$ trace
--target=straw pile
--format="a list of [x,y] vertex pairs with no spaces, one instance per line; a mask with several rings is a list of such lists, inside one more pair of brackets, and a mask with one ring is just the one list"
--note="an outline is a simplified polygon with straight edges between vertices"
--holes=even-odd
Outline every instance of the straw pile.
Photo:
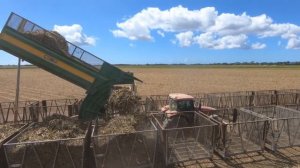
[[123,87],[112,91],[111,95],[110,96],[106,105],[106,110],[108,114],[109,115],[116,114],[125,115],[129,114],[133,114],[137,112],[137,108],[141,99],[142,98],[138,96],[132,91],[129,88]]
[[133,91],[132,92],[129,88],[123,87],[118,87],[113,90],[110,96],[106,105],[106,111],[108,118],[108,120],[105,125],[104,128],[101,128],[100,134],[104,134],[125,133],[131,133],[136,131],[135,126],[138,122],[136,116],[135,118],[135,114],[137,114],[138,110],[137,108],[141,98],[139,96],[135,95]]
[[52,49],[57,52],[64,55],[69,56],[68,50],[68,46],[67,42],[64,37],[57,32],[55,31],[35,30],[37,31],[29,32],[25,32],[24,34],[28,37],[32,39],[41,43],[47,47]]
[[101,128],[100,130],[100,134],[106,134],[123,133],[130,133],[135,132],[135,128],[134,127],[137,123],[134,116],[132,115],[128,115],[126,116],[118,116],[113,118],[109,120],[105,127]]
[[[16,139],[19,145],[10,144],[10,146],[6,151],[11,162],[12,163],[22,163],[22,167],[41,167],[40,163],[45,167],[54,167],[58,168],[75,167],[82,167],[83,155],[83,146],[84,144],[83,139],[69,139],[65,141],[59,141],[62,143],[57,143],[58,141],[51,142],[46,140],[57,140],[69,138],[80,138],[84,136],[87,125],[86,123],[82,123],[77,120],[61,115],[55,114],[45,119],[42,123],[36,123],[24,132]],[[22,142],[32,142],[30,146]],[[43,141],[41,142],[35,142],[37,141]]]
[[37,123],[30,129],[21,135],[18,139],[19,142],[33,141],[46,140],[55,140],[69,138],[74,138],[83,137],[85,134],[86,124],[79,121],[62,115],[55,114],[47,118],[41,123]]
[[0,142],[1,142],[6,138],[13,134],[15,132],[20,128],[21,128],[22,125],[18,124],[20,125],[14,125],[6,124],[4,125],[0,125]]

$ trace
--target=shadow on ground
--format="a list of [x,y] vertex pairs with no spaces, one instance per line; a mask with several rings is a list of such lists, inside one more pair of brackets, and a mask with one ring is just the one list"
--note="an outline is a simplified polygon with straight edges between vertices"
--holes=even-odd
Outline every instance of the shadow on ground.
[[293,147],[289,148],[280,149],[276,152],[270,151],[272,150],[268,150],[261,152],[255,152],[233,156],[227,159],[223,159],[219,156],[215,154],[214,153],[213,159],[209,160],[207,159],[205,160],[193,161],[181,163],[177,165],[172,166],[172,167],[179,168],[205,168],[218,167],[222,168],[226,167],[245,168],[262,168],[285,167],[299,167],[300,165],[300,147]]

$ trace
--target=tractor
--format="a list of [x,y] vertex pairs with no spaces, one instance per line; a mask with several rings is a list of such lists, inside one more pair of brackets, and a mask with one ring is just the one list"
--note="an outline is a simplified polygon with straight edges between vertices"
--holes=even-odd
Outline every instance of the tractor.
[[210,111],[217,110],[211,107],[198,105],[200,106],[198,107],[195,106],[195,100],[193,96],[185,94],[179,93],[170,93],[168,97],[168,104],[161,108],[161,112],[165,114],[164,116],[163,123],[163,128],[167,129],[168,128],[188,127],[194,125],[194,112],[196,111],[200,111],[208,115],[212,112]]

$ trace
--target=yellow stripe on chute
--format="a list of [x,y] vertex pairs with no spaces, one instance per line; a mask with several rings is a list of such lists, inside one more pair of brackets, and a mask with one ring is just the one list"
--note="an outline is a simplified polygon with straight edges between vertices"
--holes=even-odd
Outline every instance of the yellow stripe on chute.
[[46,61],[56,65],[61,68],[83,79],[92,83],[93,82],[95,78],[73,67],[61,61],[54,58],[35,48],[13,37],[9,35],[5,34],[2,33],[0,37],[4,40],[11,44],[24,50]]

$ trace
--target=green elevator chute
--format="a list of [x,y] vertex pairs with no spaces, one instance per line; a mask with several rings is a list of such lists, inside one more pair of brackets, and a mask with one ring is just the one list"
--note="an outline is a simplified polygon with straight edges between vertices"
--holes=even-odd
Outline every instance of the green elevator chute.
[[0,35],[0,49],[5,51],[37,66],[78,86],[87,90],[85,99],[84,99],[80,109],[79,118],[85,120],[92,119],[100,115],[104,108],[104,106],[109,97],[113,85],[118,84],[133,84],[135,79],[141,81],[134,77],[131,73],[125,72],[77,46],[67,41],[60,35],[56,32],[46,30],[34,23],[14,13],[11,13]]

